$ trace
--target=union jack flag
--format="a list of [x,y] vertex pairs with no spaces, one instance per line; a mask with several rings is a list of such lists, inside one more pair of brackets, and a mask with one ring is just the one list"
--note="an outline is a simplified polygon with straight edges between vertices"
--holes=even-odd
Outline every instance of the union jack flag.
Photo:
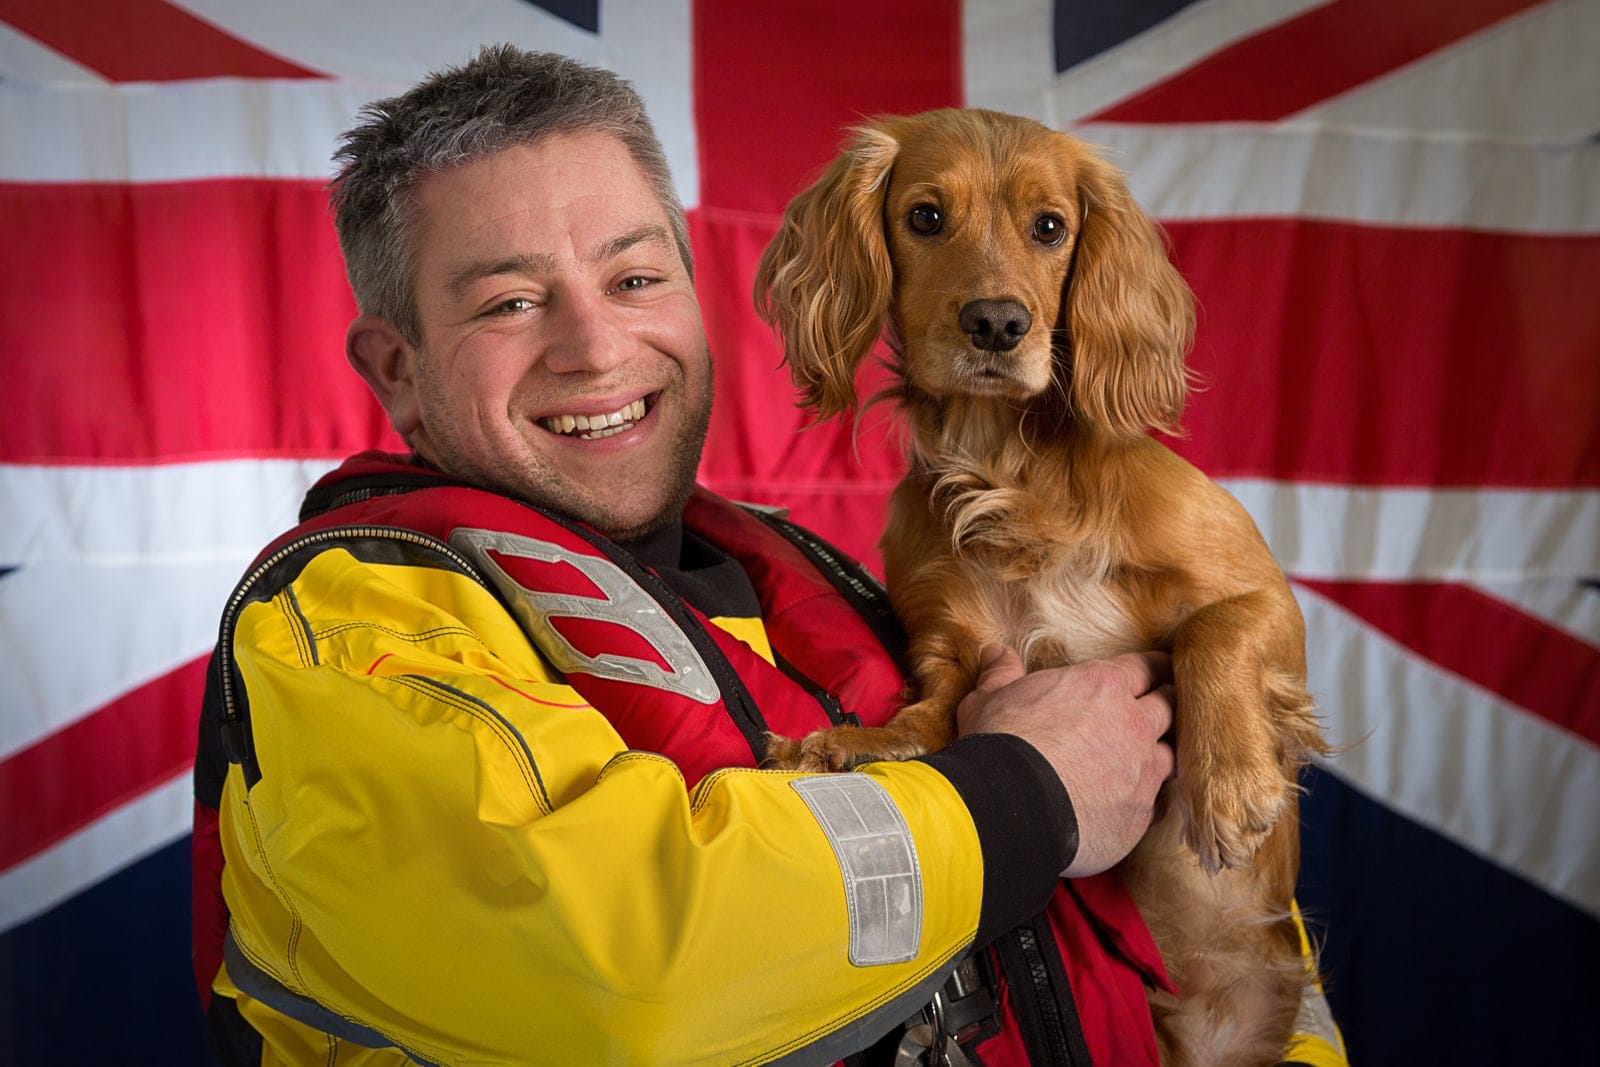
[[1339,753],[1307,772],[1301,902],[1320,931],[1331,1000],[1357,1064],[1600,1063],[1594,1008],[1600,943],[1600,55],[1600,4],[1587,0],[903,0],[750,4],[729,0],[243,2],[239,0],[0,0],[0,775],[0,1062],[76,1065],[92,1052],[133,1063],[206,1063],[188,959],[187,826],[200,677],[226,593],[258,548],[290,523],[305,487],[345,453],[398,443],[341,352],[352,311],[323,191],[334,142],[362,104],[503,39],[613,67],[644,92],[689,210],[700,294],[717,366],[718,404],[701,476],[727,495],[777,504],[869,562],[900,459],[886,424],[809,429],[749,297],[754,266],[786,203],[838,150],[842,129],[870,115],[968,103],[1030,115],[1103,146],[1165,229],[1202,308],[1193,366],[1207,380],[1174,447],[1241,497],[1295,582],[1309,626],[1312,685]]

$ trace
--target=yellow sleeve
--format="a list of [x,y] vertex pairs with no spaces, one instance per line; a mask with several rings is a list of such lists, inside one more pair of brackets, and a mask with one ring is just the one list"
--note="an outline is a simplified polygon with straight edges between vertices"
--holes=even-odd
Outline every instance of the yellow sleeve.
[[387,1044],[432,1063],[763,1062],[813,1042],[928,984],[974,937],[983,891],[977,832],[955,788],[926,763],[880,764],[862,772],[905,820],[919,869],[920,923],[910,960],[866,966],[851,962],[850,904],[836,846],[792,774],[746,770],[718,772],[691,794],[669,760],[626,749],[607,721],[553,675],[495,599],[469,578],[446,570],[358,561],[343,550],[327,550],[271,598],[248,604],[238,615],[231,647],[247,701],[257,781],[231,766],[221,808],[225,892],[232,920],[228,981],[274,1008],[366,1044]]

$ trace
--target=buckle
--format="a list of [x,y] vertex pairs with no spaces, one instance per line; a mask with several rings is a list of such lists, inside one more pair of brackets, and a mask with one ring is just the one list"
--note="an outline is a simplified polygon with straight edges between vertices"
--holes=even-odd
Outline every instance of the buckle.
[[930,1064],[939,1067],[968,1067],[977,1062],[965,1049],[999,1032],[998,1005],[989,983],[990,977],[978,959],[969,957],[960,964],[926,1007],[908,1021],[894,1060],[896,1067]]

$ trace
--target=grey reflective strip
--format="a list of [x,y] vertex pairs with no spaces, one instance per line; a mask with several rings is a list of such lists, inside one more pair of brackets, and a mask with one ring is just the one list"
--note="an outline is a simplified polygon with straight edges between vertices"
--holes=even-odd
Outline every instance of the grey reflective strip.
[[[450,544],[466,556],[492,581],[539,650],[564,674],[583,673],[610,680],[646,685],[681,695],[702,704],[714,704],[720,697],[719,688],[689,638],[623,570],[608,560],[567,550],[557,545],[514,534],[461,527],[451,533]],[[626,627],[653,647],[669,667],[641,658],[611,653],[590,656],[576,648],[549,622],[555,616],[597,620]],[[601,597],[560,594],[527,589],[514,579],[490,556],[489,552],[574,567],[599,589]]]
[[1319,988],[1308,988],[1303,998],[1295,1024],[1295,1033],[1321,1038],[1336,1050],[1343,1049],[1336,1023],[1326,998]]
[[269,974],[250,961],[239,948],[230,929],[225,939],[223,955],[228,976],[240,991],[279,1013],[322,1032],[369,1049],[396,1048],[417,1064],[434,1067],[433,1063],[398,1045],[376,1030],[337,1014],[311,999],[289,990]]
[[864,966],[906,962],[915,958],[919,950],[922,910],[920,871],[910,830],[898,808],[880,784],[864,774],[842,773],[793,779],[792,784],[816,817],[835,852],[844,880],[850,930],[848,954],[853,965]]

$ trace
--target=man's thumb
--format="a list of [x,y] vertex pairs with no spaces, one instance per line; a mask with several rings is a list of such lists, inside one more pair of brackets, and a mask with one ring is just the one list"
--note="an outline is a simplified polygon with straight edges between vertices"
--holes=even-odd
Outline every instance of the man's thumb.
[[980,654],[978,665],[979,673],[975,690],[990,690],[999,688],[1023,676],[1025,671],[1019,656],[1010,648],[994,644],[985,647]]

